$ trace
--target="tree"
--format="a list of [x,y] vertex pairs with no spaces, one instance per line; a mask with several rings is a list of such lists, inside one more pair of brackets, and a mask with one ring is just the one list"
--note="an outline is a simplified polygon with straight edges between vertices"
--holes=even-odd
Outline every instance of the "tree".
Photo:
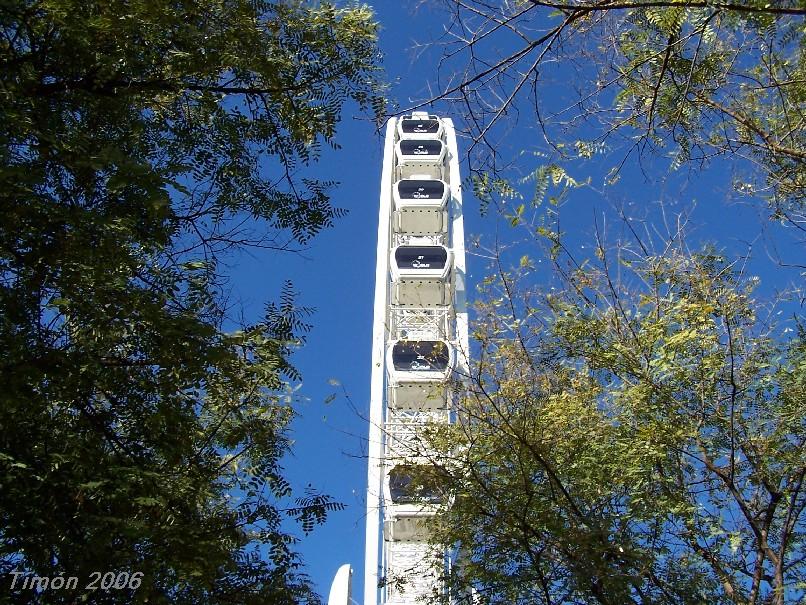
[[539,127],[545,153],[562,166],[603,153],[614,159],[608,181],[615,179],[627,158],[656,152],[668,158],[670,167],[690,166],[696,170],[713,160],[727,160],[738,170],[734,185],[741,194],[768,200],[774,216],[802,228],[806,156],[804,101],[806,97],[803,20],[806,6],[801,0],[723,2],[719,0],[626,1],[598,0],[522,0],[498,3],[472,0],[444,0],[451,13],[438,91],[433,99],[449,99],[455,111],[462,115],[472,142],[468,151],[483,190],[485,172],[497,172],[508,163],[506,140],[512,128]]
[[[455,389],[460,394],[455,425],[429,426],[420,455],[436,452],[432,461],[452,498],[433,526],[434,544],[456,545],[457,560],[449,579],[457,596],[475,588],[478,603],[605,604],[792,604],[804,602],[805,427],[802,286],[777,296],[753,291],[758,282],[743,270],[746,259],[723,253],[717,229],[707,230],[719,247],[688,246],[686,230],[675,231],[659,249],[639,235],[642,218],[604,211],[621,217],[619,244],[612,248],[595,232],[591,256],[577,251],[572,242],[585,236],[569,230],[562,206],[585,184],[605,199],[623,172],[632,178],[639,160],[650,189],[663,179],[675,186],[682,181],[663,169],[703,174],[708,166],[732,170],[736,192],[769,203],[772,217],[803,232],[804,220],[804,3],[800,1],[636,0],[520,0],[512,2],[445,0],[450,16],[436,93],[422,104],[447,99],[465,124],[473,185],[484,211],[489,205],[527,237],[525,251],[513,232],[496,231],[496,247],[479,255],[493,258],[492,275],[483,283],[472,332],[472,371]],[[530,130],[532,147],[513,150],[514,130]],[[644,221],[648,233],[657,233],[666,209]],[[624,195],[639,206],[651,201],[637,190]],[[525,183],[535,186],[531,203],[521,191]],[[779,321],[779,312],[795,316],[792,321]]]
[[[294,500],[279,461],[290,445],[285,432],[294,411],[288,382],[299,378],[288,357],[305,334],[307,309],[298,307],[290,284],[258,323],[231,331],[218,261],[226,251],[252,245],[285,249],[310,238],[344,212],[329,205],[328,183],[305,178],[303,167],[316,159],[322,143],[336,147],[336,126],[347,102],[379,112],[384,104],[377,75],[376,25],[368,8],[296,1],[140,1],[10,0],[0,8],[0,276],[0,374],[0,570],[80,578],[76,589],[3,591],[3,602],[295,603],[315,600],[283,518],[297,518],[306,532],[340,505],[313,491]],[[142,573],[141,586],[109,591],[84,590],[96,571]]]
[[764,309],[753,296],[754,281],[713,252],[691,253],[676,238],[656,254],[598,245],[599,261],[569,269],[564,288],[536,288],[527,258],[517,270],[499,272],[486,280],[473,335],[479,348],[454,425],[432,426],[426,435],[424,452],[433,451],[445,487],[454,494],[452,503],[441,512],[433,532],[436,543],[455,544],[462,554],[451,578],[458,595],[474,586],[480,603],[601,604],[791,604],[803,602],[806,565],[804,554],[806,446],[806,329],[801,321],[775,323],[777,308]]

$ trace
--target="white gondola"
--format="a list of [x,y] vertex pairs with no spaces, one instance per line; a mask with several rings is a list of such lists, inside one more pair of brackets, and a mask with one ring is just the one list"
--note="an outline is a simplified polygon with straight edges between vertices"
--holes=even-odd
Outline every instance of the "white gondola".
[[452,372],[455,359],[453,348],[450,344],[442,340],[422,340],[416,341],[399,340],[391,342],[387,351],[387,367],[391,385],[414,382],[441,382],[446,381]]
[[418,243],[422,243],[430,245],[441,245],[448,244],[449,219],[447,210],[425,208],[410,208],[394,212],[392,217],[394,232],[393,244],[398,245],[412,245]]
[[394,306],[401,306],[427,308],[443,307],[449,304],[451,298],[450,287],[450,280],[436,279],[401,279],[392,283],[392,296],[391,301]]
[[404,245],[393,247],[390,257],[390,268],[393,281],[409,278],[418,279],[438,279],[445,280],[449,275],[453,258],[452,251],[443,245]]
[[394,186],[393,195],[396,210],[412,208],[432,208],[445,209],[448,200],[450,189],[447,183],[439,179],[434,179],[424,175],[414,175],[410,178],[397,181]]
[[408,243],[417,238],[426,240],[433,244],[447,243],[449,227],[449,215],[446,207],[449,194],[449,187],[444,181],[425,177],[421,175],[415,175],[410,179],[403,179],[396,182],[393,189],[393,196],[395,203],[395,210],[393,214],[393,228],[395,236],[395,243],[400,244]]
[[389,387],[388,401],[390,408],[397,410],[417,410],[434,411],[441,410],[447,412],[449,405],[449,392],[448,385],[443,383],[413,382],[399,382],[394,386]]
[[397,142],[396,147],[397,166],[399,178],[404,179],[417,174],[423,174],[435,179],[441,179],[445,168],[446,148],[442,141],[438,139],[404,139]]
[[434,514],[430,511],[412,511],[408,514],[395,515],[395,517],[386,519],[384,523],[384,539],[388,541],[407,541],[424,542],[428,540],[429,534],[428,521]]
[[441,139],[444,133],[442,121],[436,115],[431,115],[426,112],[415,112],[410,115],[403,116],[397,123],[397,132],[400,139],[418,138],[419,139],[426,138]]

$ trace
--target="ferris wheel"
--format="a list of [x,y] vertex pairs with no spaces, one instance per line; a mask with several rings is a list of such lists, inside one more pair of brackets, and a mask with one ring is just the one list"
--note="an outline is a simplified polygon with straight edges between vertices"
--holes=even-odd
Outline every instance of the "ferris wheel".
[[[437,484],[422,480],[437,459],[421,436],[427,424],[453,422],[456,376],[467,373],[468,330],[467,325],[464,231],[460,172],[453,120],[418,111],[387,122],[380,195],[371,379],[364,605],[414,605],[429,595],[444,593],[443,579],[452,561],[448,549],[431,543],[428,522],[446,502]],[[330,592],[329,605],[352,604],[350,581],[352,570],[348,563],[339,569]]]

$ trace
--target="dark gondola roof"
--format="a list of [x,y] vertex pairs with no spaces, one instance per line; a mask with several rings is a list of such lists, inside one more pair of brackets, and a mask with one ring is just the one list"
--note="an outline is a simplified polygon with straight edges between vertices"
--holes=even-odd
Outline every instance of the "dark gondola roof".
[[403,155],[410,156],[437,156],[441,154],[443,149],[443,143],[438,140],[416,139],[409,139],[400,141],[400,150]]
[[442,246],[399,246],[395,251],[394,257],[398,270],[403,269],[412,269],[435,270],[444,269],[448,259],[447,249]]
[[389,470],[389,486],[392,502],[396,504],[417,503],[430,503],[437,504],[441,502],[443,498],[437,485],[436,477],[430,476],[434,473],[428,473],[426,469],[421,468],[418,474],[421,481],[414,484],[413,477],[417,470],[416,465],[398,465]]
[[401,131],[405,134],[435,134],[439,131],[440,123],[438,119],[419,119],[405,118],[405,117],[401,119],[400,124]]
[[397,182],[396,185],[398,194],[401,199],[410,200],[422,200],[427,199],[440,200],[444,197],[446,186],[443,181],[431,179],[405,179]]

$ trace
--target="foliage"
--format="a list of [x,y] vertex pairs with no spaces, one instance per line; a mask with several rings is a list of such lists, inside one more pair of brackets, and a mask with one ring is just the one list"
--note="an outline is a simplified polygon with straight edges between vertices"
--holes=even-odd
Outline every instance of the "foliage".
[[425,451],[435,446],[444,484],[454,492],[453,502],[440,513],[434,537],[437,543],[456,544],[461,556],[452,578],[459,594],[474,586],[480,603],[603,604],[782,604],[803,602],[806,577],[804,558],[806,445],[806,329],[801,323],[777,324],[753,296],[754,281],[713,252],[689,253],[677,240],[657,255],[620,249],[616,258],[599,246],[598,261],[569,266],[563,288],[535,288],[528,259],[517,268],[487,278],[473,334],[478,348],[456,424],[430,427]]
[[[804,39],[803,22],[806,6],[801,2],[777,2],[774,8],[799,10],[800,16],[764,10],[770,3],[747,2],[737,9],[713,5],[666,8],[657,7],[628,11],[625,16],[630,25],[622,30],[617,45],[622,58],[617,67],[620,89],[615,99],[618,117],[625,119],[625,124],[645,133],[645,139],[664,146],[671,144],[674,167],[693,160],[729,154],[747,158],[756,168],[746,170],[749,179],[736,183],[745,194],[767,194],[778,213],[798,213],[802,208],[806,184],[806,132],[803,109],[806,96],[806,74],[803,53]],[[760,173],[765,178],[761,183],[748,180]]]
[[585,161],[605,153],[612,158],[610,180],[617,176],[626,158],[653,150],[667,157],[671,168],[695,167],[716,159],[729,161],[737,171],[735,186],[739,193],[768,200],[775,216],[803,227],[806,175],[804,27],[805,3],[801,0],[723,2],[716,0],[643,1],[613,2],[597,0],[522,0],[498,3],[444,0],[451,14],[445,60],[441,64],[446,84],[435,97],[453,101],[455,111],[463,116],[472,141],[469,152],[474,170],[500,172],[511,130],[538,128],[536,144],[551,152],[554,162]]
[[322,143],[335,146],[336,126],[346,102],[382,110],[376,74],[376,28],[368,8],[320,3],[233,0],[145,1],[7,0],[0,9],[0,329],[0,569],[50,576],[61,573],[87,580],[92,571],[144,572],[143,585],[136,591],[113,591],[3,592],[2,602],[185,603],[295,603],[315,600],[283,519],[297,517],[306,532],[340,506],[315,491],[294,503],[279,461],[288,448],[287,426],[294,412],[289,380],[299,378],[287,358],[307,330],[307,310],[296,306],[290,284],[260,322],[229,334],[219,263],[222,252],[249,244],[283,249],[308,239],[342,213],[328,203],[328,184],[305,178],[302,168],[317,157]]
[[[531,242],[535,236],[545,247],[536,258],[512,253],[516,232],[497,231],[492,253],[493,275],[485,281],[473,331],[475,364],[454,425],[429,427],[421,453],[438,452],[434,459],[454,497],[435,523],[434,542],[458,546],[452,577],[458,596],[475,587],[479,603],[610,604],[795,604],[806,599],[803,478],[806,471],[803,375],[806,368],[801,299],[773,298],[768,310],[754,296],[755,281],[711,250],[691,254],[682,229],[657,253],[635,235],[644,227],[651,238],[672,220],[665,207],[647,219],[624,220],[619,240],[637,238],[636,250],[622,245],[613,253],[594,237],[592,258],[576,261],[568,252],[569,241],[582,240],[580,210],[590,202],[599,221],[598,198],[607,197],[623,171],[631,178],[641,169],[648,192],[624,190],[625,209],[657,200],[659,185],[680,184],[684,178],[665,178],[668,171],[731,171],[736,192],[769,203],[772,217],[803,230],[806,164],[803,1],[635,0],[520,0],[501,2],[444,0],[449,16],[436,93],[422,104],[447,99],[466,126],[471,183],[485,213],[491,207]],[[574,217],[560,216],[565,200],[590,182],[595,196],[577,195]],[[792,322],[776,321],[781,308],[796,315]],[[732,229],[739,221],[724,223],[724,236],[739,239]],[[720,226],[708,225],[706,237],[721,237]],[[512,141],[527,141],[527,149],[512,149]],[[789,267],[804,268],[799,257]],[[536,270],[553,263],[554,272]]]

